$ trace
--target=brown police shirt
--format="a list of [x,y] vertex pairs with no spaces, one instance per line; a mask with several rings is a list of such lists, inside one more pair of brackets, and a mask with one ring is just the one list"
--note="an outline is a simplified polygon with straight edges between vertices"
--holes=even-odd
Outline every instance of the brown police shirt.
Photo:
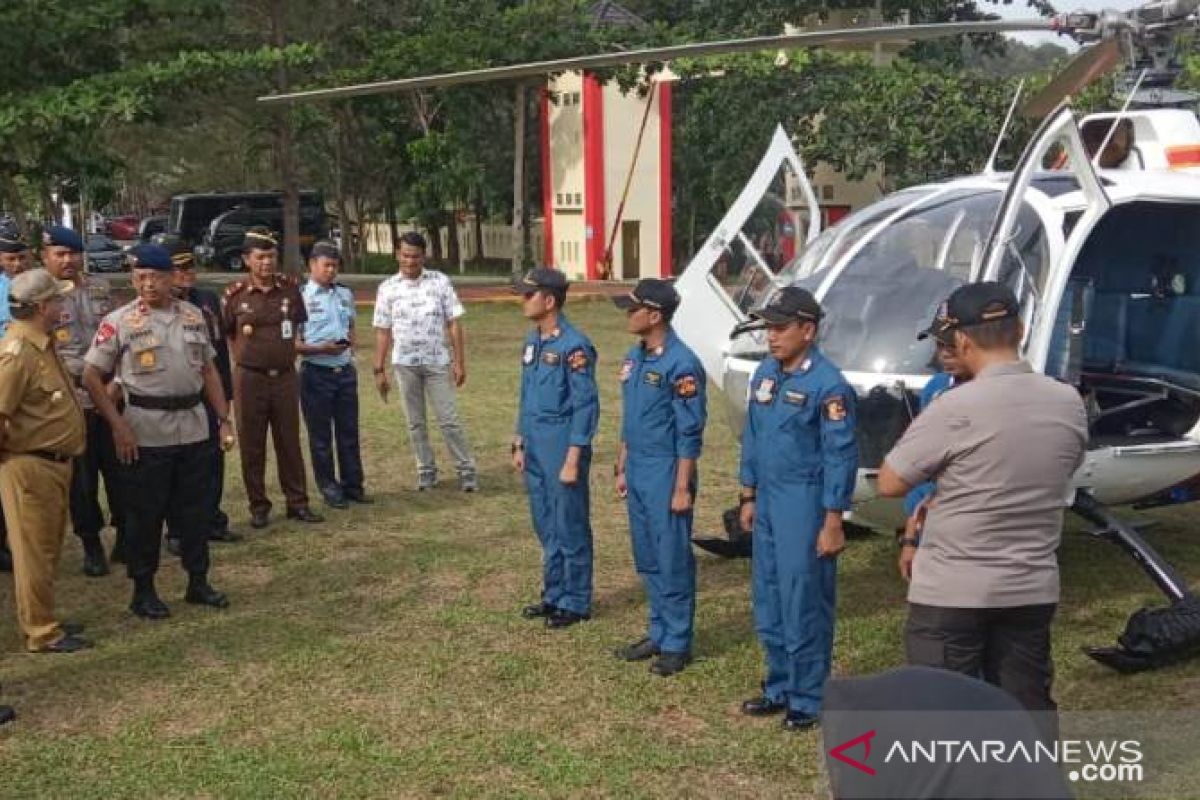
[[226,291],[223,303],[223,327],[230,342],[234,360],[243,367],[261,370],[288,370],[294,366],[299,325],[308,320],[305,305],[298,286],[288,278],[277,276],[271,286],[264,288],[255,287],[249,280],[232,284]]
[[0,344],[0,415],[8,420],[3,452],[15,454],[42,451],[62,455],[76,456],[83,453],[85,445],[85,428],[82,409],[70,378],[49,336],[33,324],[25,321],[13,321]]

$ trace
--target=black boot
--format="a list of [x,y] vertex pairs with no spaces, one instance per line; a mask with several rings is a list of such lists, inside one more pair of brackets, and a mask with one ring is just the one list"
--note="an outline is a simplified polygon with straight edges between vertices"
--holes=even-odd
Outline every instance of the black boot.
[[82,539],[84,551],[83,572],[90,577],[98,577],[108,575],[110,571],[103,545],[98,535]]
[[134,592],[130,607],[131,612],[137,616],[149,620],[157,620],[164,619],[170,616],[170,610],[157,594],[152,577],[134,578]]
[[204,605],[216,608],[227,608],[229,604],[228,598],[222,593],[216,590],[207,582],[206,575],[202,574],[194,574],[189,577],[189,582],[185,597],[185,601],[191,604]]

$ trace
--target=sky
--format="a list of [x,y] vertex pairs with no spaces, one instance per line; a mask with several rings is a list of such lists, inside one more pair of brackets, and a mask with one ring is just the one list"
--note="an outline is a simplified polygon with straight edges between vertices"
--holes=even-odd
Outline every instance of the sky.
[[[1105,9],[1124,11],[1141,4],[1138,0],[1109,0],[1105,3],[1094,0],[1084,0],[1072,3],[1068,0],[1052,0],[1059,13],[1083,9],[1094,11]],[[1025,5],[1024,0],[1015,0],[1009,5],[995,5],[989,2],[979,2],[980,10],[993,11],[1005,19],[1031,19],[1039,16],[1035,10]],[[1073,40],[1068,37],[1050,33],[1023,33],[1011,35],[1017,39],[1033,46],[1047,42],[1054,43],[1073,51],[1077,48]]]

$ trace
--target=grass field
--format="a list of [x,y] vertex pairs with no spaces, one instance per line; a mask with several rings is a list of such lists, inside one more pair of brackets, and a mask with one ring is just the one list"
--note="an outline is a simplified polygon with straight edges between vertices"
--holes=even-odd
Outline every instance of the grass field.
[[[595,619],[560,633],[521,619],[516,611],[538,594],[538,552],[519,479],[507,466],[524,323],[512,304],[473,304],[468,314],[469,378],[459,402],[481,464],[482,493],[462,496],[453,482],[419,495],[396,398],[387,407],[376,398],[363,368],[363,445],[373,506],[325,512],[326,525],[302,527],[281,521],[282,497],[273,487],[278,520],[264,531],[250,531],[235,454],[225,504],[246,542],[214,546],[213,583],[231,596],[233,608],[219,613],[182,604],[183,577],[176,563],[165,564],[159,585],[175,616],[162,624],[137,621],[126,610],[130,585],[123,575],[84,579],[77,541],[68,535],[58,591],[61,614],[85,624],[97,647],[71,657],[22,654],[11,607],[11,581],[0,583],[3,701],[17,705],[20,721],[0,731],[0,798],[210,798],[504,796],[803,797],[819,791],[817,736],[779,732],[777,719],[753,721],[738,714],[738,703],[757,689],[761,664],[749,614],[748,564],[700,556],[697,664],[669,681],[611,658],[610,649],[642,634],[645,608],[630,556],[624,512],[609,488],[619,414],[616,371],[627,343],[622,316],[608,303],[590,302],[568,310],[593,337],[601,355],[602,422],[592,479],[596,542]],[[1133,677],[1109,673],[1080,654],[1080,644],[1110,644],[1132,610],[1159,598],[1131,561],[1076,532],[1063,547],[1065,597],[1057,632],[1057,696],[1064,709],[1178,710],[1198,705],[1200,661]],[[835,672],[857,675],[899,664],[904,587],[896,575],[890,536],[854,541],[842,559]],[[720,513],[734,496],[735,444],[725,425],[721,397],[712,396],[697,530],[718,530]],[[1200,546],[1192,509],[1147,514],[1161,521],[1150,537],[1192,581],[1200,580]]]

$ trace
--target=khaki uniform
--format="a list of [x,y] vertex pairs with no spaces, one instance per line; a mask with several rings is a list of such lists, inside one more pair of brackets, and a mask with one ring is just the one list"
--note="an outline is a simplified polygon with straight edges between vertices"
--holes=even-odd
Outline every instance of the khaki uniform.
[[280,484],[290,511],[308,507],[305,472],[300,442],[298,384],[295,369],[295,348],[299,325],[307,321],[305,305],[297,285],[288,279],[279,276],[273,285],[265,289],[255,287],[248,282],[233,283],[225,292],[223,322],[237,366],[234,372],[234,396],[244,483],[252,513],[266,513],[272,507],[265,490],[266,438],[269,427],[272,433]]
[[204,369],[215,357],[201,310],[189,303],[174,300],[164,309],[153,309],[138,299],[104,318],[85,362],[103,373],[115,372],[125,391],[126,405],[122,415],[136,435],[139,452],[134,464],[119,465],[123,486],[133,487],[126,494],[126,533],[128,573],[134,579],[151,577],[157,571],[164,522],[180,538],[183,566],[192,575],[206,575],[208,568],[207,534],[210,511],[206,491],[213,447],[203,401]]
[[8,421],[0,452],[0,493],[14,561],[14,581],[18,619],[29,651],[40,651],[64,636],[54,614],[54,578],[66,524],[72,458],[83,452],[85,441],[84,415],[71,381],[50,337],[29,322],[15,321],[0,344],[0,415]]

